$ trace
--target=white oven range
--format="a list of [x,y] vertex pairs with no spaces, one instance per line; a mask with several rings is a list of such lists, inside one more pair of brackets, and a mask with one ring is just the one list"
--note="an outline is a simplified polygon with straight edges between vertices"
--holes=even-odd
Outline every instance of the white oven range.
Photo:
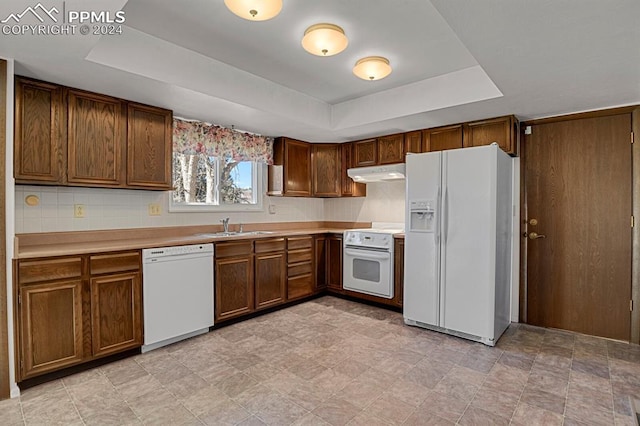
[[357,229],[345,231],[343,242],[343,289],[389,299],[394,297],[393,285],[394,279],[394,234],[403,232],[403,229],[383,229],[370,228],[366,229]]

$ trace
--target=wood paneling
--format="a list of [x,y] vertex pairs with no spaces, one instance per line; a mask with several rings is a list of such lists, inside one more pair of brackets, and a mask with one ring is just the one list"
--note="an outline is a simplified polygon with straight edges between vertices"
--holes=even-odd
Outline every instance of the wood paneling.
[[308,249],[288,250],[288,263],[290,264],[304,262],[310,262],[312,259],[312,251],[309,247]]
[[142,315],[141,308],[142,292],[139,272],[122,274],[112,274],[91,279],[91,307],[93,356],[102,356],[137,347],[142,345]]
[[118,99],[72,89],[68,89],[68,133],[67,137],[68,149],[68,174],[67,179],[70,184],[97,186],[122,187],[127,182],[125,177],[126,171],[125,163],[126,149],[126,106],[125,102]]
[[82,257],[78,256],[76,257],[70,257],[43,259],[23,260],[19,262],[18,270],[19,284],[27,284],[31,283],[72,278],[81,277],[82,273]]
[[447,126],[424,130],[423,135],[424,151],[427,152],[461,148],[463,147],[463,127],[461,123],[457,125]]
[[22,356],[20,378],[25,379],[49,371],[80,363],[83,359],[82,330],[82,281],[77,280],[20,287],[19,291],[20,303],[20,347]]
[[405,240],[400,238],[394,239],[394,292],[393,303],[397,306],[403,306],[404,278],[404,254]]
[[[526,136],[523,147],[524,173],[526,197],[526,233],[545,234],[545,238],[529,240],[527,246],[527,322],[537,325],[563,329],[622,340],[630,340],[631,260],[632,168],[630,139],[631,125],[631,114],[618,115],[548,123],[533,126],[531,135]],[[538,222],[534,225],[530,223],[533,218]]]
[[408,132],[404,134],[405,149],[405,153],[419,153],[424,152],[422,141],[423,140],[422,135],[423,131],[419,130],[418,131]]
[[343,240],[342,236],[330,234],[327,238],[326,242],[327,256],[327,285],[329,289],[342,290],[343,266],[343,257],[342,252]]
[[340,165],[341,155],[340,144],[313,144],[312,159],[312,170],[313,196],[320,197],[338,197],[341,193],[341,179],[340,175],[341,169]]
[[[631,332],[631,342],[636,344],[640,343],[640,226],[636,225],[633,229],[632,250],[632,297],[634,308],[631,315],[632,319]],[[636,220],[640,220],[640,149],[637,142],[632,145],[633,169],[633,214]],[[640,140],[640,107],[636,107],[632,112],[632,129],[635,140]]]
[[518,121],[512,116],[507,116],[472,122],[464,124],[464,147],[471,147],[488,145],[495,142],[506,152],[512,154],[517,154]]
[[129,251],[131,252],[119,253],[112,253],[100,255],[93,255],[89,257],[89,263],[90,273],[94,275],[110,273],[118,273],[128,271],[136,271],[140,269],[141,265],[141,257],[139,251]]
[[291,300],[311,295],[314,291],[314,281],[313,274],[310,274],[288,278],[287,287],[287,299]]
[[377,139],[378,149],[378,158],[377,163],[381,165],[388,164],[401,163],[405,161],[405,152],[404,133],[389,135]]
[[[253,264],[253,255],[244,255],[246,256],[224,258],[215,260],[215,320],[217,321],[237,317],[252,312],[254,308],[254,287]],[[217,249],[225,244],[217,244],[215,249]]]
[[283,303],[286,299],[286,259],[284,250],[279,252],[255,254],[255,308],[259,309]]
[[[7,304],[10,300],[7,295],[6,244],[0,245],[0,302],[0,344],[0,400],[9,398],[10,394],[9,373],[9,362],[8,339],[9,334],[8,325],[8,308]],[[6,169],[4,165],[6,158],[6,140],[7,86],[8,82],[7,69],[7,61],[0,59],[0,165],[0,182],[6,182]],[[6,241],[6,184],[0,188],[0,241]]]
[[127,140],[127,186],[134,187],[168,190],[172,188],[172,172],[171,168],[172,160],[172,111],[134,103],[129,103],[127,121],[128,125]]
[[378,158],[378,145],[376,139],[369,139],[367,140],[353,142],[353,167],[358,167],[371,166],[376,165]]
[[287,237],[287,249],[292,250],[306,248],[311,248],[313,243],[313,238],[309,236],[301,236],[297,237]]
[[219,243],[215,245],[215,257],[217,258],[239,256],[247,256],[251,254],[253,250],[253,241],[239,241],[237,242],[231,242]]
[[285,238],[281,237],[282,238],[273,238],[261,240],[256,240],[254,244],[255,248],[255,253],[257,254],[261,253],[265,253],[277,251],[283,251],[286,249],[286,245]]
[[55,184],[63,184],[66,180],[66,138],[65,115],[66,105],[63,101],[63,88],[57,85],[29,80],[22,78],[16,78],[15,83],[14,160],[14,177],[19,182],[33,182]]
[[341,152],[341,179],[342,183],[341,196],[346,197],[355,197],[366,196],[366,185],[362,183],[356,183],[348,176],[347,171],[349,168],[353,167],[353,143],[349,142],[347,143],[340,144]]

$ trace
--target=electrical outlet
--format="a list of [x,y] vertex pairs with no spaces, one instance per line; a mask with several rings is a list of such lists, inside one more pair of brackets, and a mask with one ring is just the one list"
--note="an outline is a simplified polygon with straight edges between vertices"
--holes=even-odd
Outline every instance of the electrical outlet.
[[85,216],[85,206],[82,204],[75,204],[74,207],[74,217],[77,218],[84,218]]
[[275,214],[276,212],[276,206],[274,204],[270,204],[268,208],[269,214]]
[[148,212],[150,216],[157,216],[161,215],[161,209],[160,204],[156,203],[150,203],[148,206]]

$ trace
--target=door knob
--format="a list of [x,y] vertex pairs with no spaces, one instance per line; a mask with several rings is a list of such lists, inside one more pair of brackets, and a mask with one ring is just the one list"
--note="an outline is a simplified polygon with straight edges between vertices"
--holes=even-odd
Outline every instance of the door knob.
[[528,236],[531,240],[543,238],[546,238],[546,236],[541,234],[539,234],[535,232],[530,232]]

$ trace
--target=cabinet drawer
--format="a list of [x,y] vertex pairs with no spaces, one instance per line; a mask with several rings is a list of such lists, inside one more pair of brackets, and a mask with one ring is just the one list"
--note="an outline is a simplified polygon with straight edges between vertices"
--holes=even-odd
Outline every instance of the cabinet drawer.
[[311,249],[304,249],[302,250],[296,250],[288,252],[288,261],[287,261],[289,265],[302,262],[310,262],[312,259],[312,253]]
[[264,253],[277,251],[281,251],[285,250],[285,238],[279,238],[275,239],[255,240],[255,253]]
[[129,271],[136,271],[140,269],[140,252],[133,252],[99,255],[94,255],[90,257],[90,271],[91,275]]
[[307,248],[311,248],[312,246],[313,238],[308,236],[303,237],[292,237],[287,239],[287,249],[290,250],[300,249]]
[[252,254],[252,249],[253,241],[243,241],[241,242],[219,243],[215,244],[215,257],[217,258],[237,256],[244,256]]
[[311,274],[302,276],[288,279],[287,298],[290,299],[288,300],[306,296],[312,294],[314,289],[313,280],[313,275]]
[[25,284],[37,282],[80,277],[82,274],[82,257],[70,257],[64,258],[40,260],[27,260],[19,262],[18,272],[19,284]]
[[306,262],[304,263],[296,264],[288,267],[288,277],[295,277],[301,275],[310,274],[312,271],[312,263],[310,262]]

